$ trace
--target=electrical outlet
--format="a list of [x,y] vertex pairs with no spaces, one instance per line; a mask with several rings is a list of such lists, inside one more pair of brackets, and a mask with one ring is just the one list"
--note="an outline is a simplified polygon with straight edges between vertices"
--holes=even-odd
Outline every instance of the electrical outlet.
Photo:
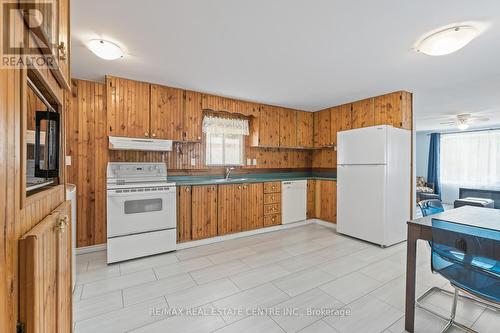
[[257,160],[254,158],[252,162],[252,163],[255,167],[257,164]]
[[191,158],[191,166],[196,166],[196,159],[195,158]]
[[247,158],[247,164],[248,166],[252,165],[252,160],[249,158]]

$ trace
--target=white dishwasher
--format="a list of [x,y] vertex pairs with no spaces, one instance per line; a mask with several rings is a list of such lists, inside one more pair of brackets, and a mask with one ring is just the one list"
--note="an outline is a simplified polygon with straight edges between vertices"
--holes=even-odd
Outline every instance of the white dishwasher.
[[291,223],[306,220],[307,202],[307,180],[296,180],[292,181],[282,181],[282,224]]

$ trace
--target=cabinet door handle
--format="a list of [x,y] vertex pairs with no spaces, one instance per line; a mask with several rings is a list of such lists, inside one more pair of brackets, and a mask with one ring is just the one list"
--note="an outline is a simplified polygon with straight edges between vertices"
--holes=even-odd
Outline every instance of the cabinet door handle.
[[60,54],[59,59],[63,61],[65,61],[67,58],[67,54],[66,47],[64,42],[60,42],[60,44],[58,46],[58,50]]
[[148,137],[149,135],[148,131],[147,133],[146,131],[144,134],[145,137]]
[[156,137],[156,134],[154,133],[153,132],[152,137]]
[[189,188],[186,188],[185,191],[188,192],[189,192]]

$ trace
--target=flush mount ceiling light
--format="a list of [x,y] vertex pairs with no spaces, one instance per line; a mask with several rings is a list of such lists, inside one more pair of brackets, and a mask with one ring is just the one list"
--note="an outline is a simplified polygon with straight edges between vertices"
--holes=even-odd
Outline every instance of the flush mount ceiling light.
[[461,121],[459,120],[457,127],[460,130],[467,130],[469,127],[470,126],[467,121]]
[[116,44],[112,42],[100,39],[96,39],[88,41],[87,47],[97,56],[103,59],[108,60],[115,60],[124,56],[124,53],[120,47]]
[[416,43],[416,50],[427,55],[436,56],[446,55],[455,52],[464,47],[481,33],[481,29],[473,25],[457,25],[438,30],[426,35]]

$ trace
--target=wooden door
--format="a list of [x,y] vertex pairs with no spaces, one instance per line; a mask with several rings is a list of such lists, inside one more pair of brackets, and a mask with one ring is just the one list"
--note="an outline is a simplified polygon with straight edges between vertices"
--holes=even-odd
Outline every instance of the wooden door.
[[[59,14],[58,22],[59,20],[58,29],[59,36],[58,45],[58,68],[60,72],[56,77],[64,88],[70,89],[70,79],[71,81],[69,62],[70,64],[70,13],[70,9],[69,0],[58,0],[58,16]],[[57,77],[61,76],[61,78]]]
[[62,333],[71,332],[72,322],[72,301],[71,264],[72,256],[71,233],[71,203],[66,201],[19,240],[19,273],[20,278],[19,285],[23,287],[19,290],[20,304],[19,320],[25,324],[26,332],[53,332]]
[[195,240],[217,236],[217,185],[197,185],[192,187],[192,239]]
[[403,91],[396,92],[376,97],[374,99],[375,125],[389,125],[400,128],[411,129],[411,108],[406,102],[411,99],[411,94]]
[[295,111],[290,109],[280,108],[279,117],[279,147],[297,147],[297,115]]
[[314,114],[313,112],[297,111],[297,146],[300,147],[311,148],[314,146],[313,141],[313,122]]
[[202,119],[203,115],[202,106],[202,94],[197,92],[191,91],[185,91],[184,96],[184,109],[183,130],[184,128],[183,139],[184,141],[195,142],[200,142],[202,138]]
[[369,98],[364,100],[363,100],[352,103],[352,128],[359,128],[373,126],[375,125],[374,98]]
[[150,137],[150,88],[148,83],[141,82],[110,76],[106,76],[106,83],[107,87],[106,92],[107,124],[108,135],[113,136],[138,137]]
[[151,103],[150,107],[151,127],[151,138],[166,139],[176,141],[183,141],[183,123],[184,117],[183,106],[184,108],[183,90],[179,89],[156,85],[151,85]]
[[177,191],[177,243],[188,241],[192,239],[192,197],[191,186],[177,186]]
[[315,200],[316,184],[316,180],[310,178],[307,182],[307,209],[306,216],[308,219],[317,217],[316,216],[315,207]]
[[263,220],[264,216],[263,209],[263,200],[264,196],[263,191],[263,183],[253,183],[249,184],[243,184],[242,187],[241,202],[242,208],[241,229],[242,231],[251,230],[263,227]]
[[260,110],[259,129],[259,146],[270,147],[278,147],[280,139],[279,130],[280,109],[277,107],[266,105],[262,105]]
[[227,185],[218,185],[218,211],[217,221],[218,236],[241,231],[242,204],[241,200],[242,188],[242,184],[231,184]]
[[314,113],[315,120],[314,131],[314,147],[325,147],[331,145],[331,128],[330,109],[326,109]]

